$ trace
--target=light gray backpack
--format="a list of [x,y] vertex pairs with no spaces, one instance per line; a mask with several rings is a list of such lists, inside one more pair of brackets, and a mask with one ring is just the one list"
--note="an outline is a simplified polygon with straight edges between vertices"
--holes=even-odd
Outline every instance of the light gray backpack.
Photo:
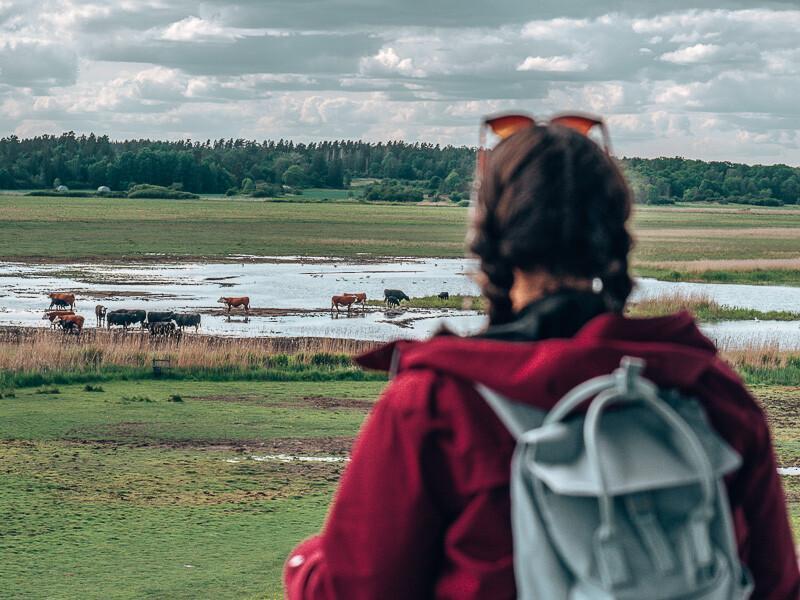
[[[518,598],[550,600],[742,600],[748,598],[752,589],[747,572],[739,562],[728,500],[722,477],[738,468],[741,458],[713,431],[699,402],[661,390],[640,375],[644,362],[627,356],[613,374],[594,378],[574,388],[548,413],[507,399],[482,385],[476,387],[518,442],[511,466],[511,494],[514,564]],[[587,412],[572,413],[586,402]]]

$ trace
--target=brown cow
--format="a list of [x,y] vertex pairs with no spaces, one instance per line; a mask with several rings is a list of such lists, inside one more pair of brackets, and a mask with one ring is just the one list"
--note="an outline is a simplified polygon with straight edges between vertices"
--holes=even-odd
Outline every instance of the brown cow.
[[57,317],[62,316],[75,315],[74,311],[68,310],[47,310],[41,320],[49,320],[51,324],[51,329],[56,327],[55,321]]
[[250,301],[249,297],[221,297],[217,302],[226,304],[227,308],[227,312],[230,313],[232,307],[243,307],[246,313],[249,313],[249,307]]
[[96,305],[95,310],[95,314],[97,323],[97,327],[101,327],[106,318],[107,310],[106,306],[100,305]]
[[51,293],[47,295],[51,300],[50,309],[54,306],[64,307],[69,306],[70,310],[74,310],[76,302],[74,294],[70,293]]
[[363,292],[351,293],[346,292],[342,295],[348,296],[352,296],[356,298],[356,304],[360,304],[363,306],[365,305],[367,298],[367,294]]
[[357,302],[356,296],[347,295],[335,296],[337,295],[331,297],[331,313],[335,307],[337,313],[339,313],[339,306],[347,306],[348,313],[350,313],[352,305]]
[[79,315],[64,315],[56,318],[55,323],[61,326],[65,333],[70,332],[74,332],[78,335],[80,335],[84,324],[84,317]]

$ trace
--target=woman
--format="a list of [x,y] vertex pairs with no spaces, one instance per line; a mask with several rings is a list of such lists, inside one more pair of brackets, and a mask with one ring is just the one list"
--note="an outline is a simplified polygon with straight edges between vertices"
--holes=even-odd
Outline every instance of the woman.
[[288,559],[285,576],[289,598],[340,599],[502,599],[515,597],[508,485],[513,440],[472,386],[478,381],[507,397],[549,410],[568,390],[586,379],[611,372],[625,354],[640,356],[648,362],[647,376],[661,386],[677,388],[703,402],[713,427],[743,458],[743,466],[726,480],[740,556],[755,578],[755,598],[786,600],[800,597],[800,581],[781,485],[764,415],[736,375],[716,354],[715,346],[700,332],[688,312],[655,319],[627,319],[621,315],[633,283],[628,272],[630,193],[614,161],[592,140],[566,127],[552,124],[525,127],[500,143],[487,158],[473,216],[470,249],[480,260],[483,292],[488,301],[490,325],[484,335],[468,339],[443,334],[425,342],[396,342],[359,358],[362,366],[390,370],[394,377],[361,432],[322,534],[301,544]]

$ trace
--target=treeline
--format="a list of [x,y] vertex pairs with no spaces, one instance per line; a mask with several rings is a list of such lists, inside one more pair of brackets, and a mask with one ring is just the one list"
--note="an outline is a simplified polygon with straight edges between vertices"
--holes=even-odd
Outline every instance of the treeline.
[[772,206],[800,203],[800,169],[783,165],[764,166],[760,165],[753,166],[727,162],[707,162],[676,157],[651,159],[627,158],[621,160],[622,166],[634,192],[637,202],[648,204],[667,204],[679,201],[686,202],[704,201],[726,203],[739,203]]
[[[59,185],[81,189],[107,186],[114,191],[127,191],[137,185],[146,184],[189,193],[241,194],[258,197],[272,197],[310,187],[349,188],[353,179],[374,179],[370,185],[362,186],[353,194],[370,200],[413,201],[437,197],[459,202],[467,198],[474,167],[475,148],[399,142],[371,143],[356,141],[329,141],[306,144],[283,140],[258,142],[241,139],[208,140],[204,142],[135,140],[115,142],[104,136],[77,136],[71,132],[56,136],[46,135],[23,140],[15,136],[0,138],[0,189],[51,189]],[[658,204],[701,201],[734,202],[767,205],[795,204],[800,201],[800,169],[782,165],[766,166],[692,160],[677,157],[652,159],[626,158],[619,160],[639,203]]]
[[141,183],[165,186],[175,186],[192,193],[225,193],[253,189],[260,183],[262,191],[276,185],[294,188],[317,187],[346,188],[353,178],[395,179],[408,181],[455,180],[464,183],[470,178],[474,159],[473,151],[469,148],[405,142],[370,143],[355,141],[336,141],[305,144],[288,141],[208,140],[204,142],[138,140],[115,142],[104,136],[77,136],[71,132],[56,136],[47,135],[23,140],[14,136],[0,139],[0,189],[50,188],[56,181],[69,188],[93,188],[107,186],[114,190],[124,190]]

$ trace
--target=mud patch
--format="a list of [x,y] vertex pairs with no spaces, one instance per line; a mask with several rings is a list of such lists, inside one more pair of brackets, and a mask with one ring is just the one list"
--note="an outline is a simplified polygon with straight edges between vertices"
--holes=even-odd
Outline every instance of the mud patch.
[[293,407],[305,407],[322,410],[351,409],[369,411],[375,403],[369,400],[364,400],[341,398],[308,396],[299,401],[288,406]]
[[99,448],[116,447],[129,447],[175,449],[188,449],[212,452],[216,451],[233,452],[237,454],[256,455],[323,456],[348,456],[355,438],[348,436],[328,436],[301,438],[275,438],[267,440],[183,439],[167,440],[160,438],[149,438],[141,433],[150,423],[125,422],[92,429],[102,436],[114,431],[120,438],[100,437],[96,439],[79,437],[89,435],[88,431],[74,429],[66,433],[71,439],[63,439],[64,444]]

